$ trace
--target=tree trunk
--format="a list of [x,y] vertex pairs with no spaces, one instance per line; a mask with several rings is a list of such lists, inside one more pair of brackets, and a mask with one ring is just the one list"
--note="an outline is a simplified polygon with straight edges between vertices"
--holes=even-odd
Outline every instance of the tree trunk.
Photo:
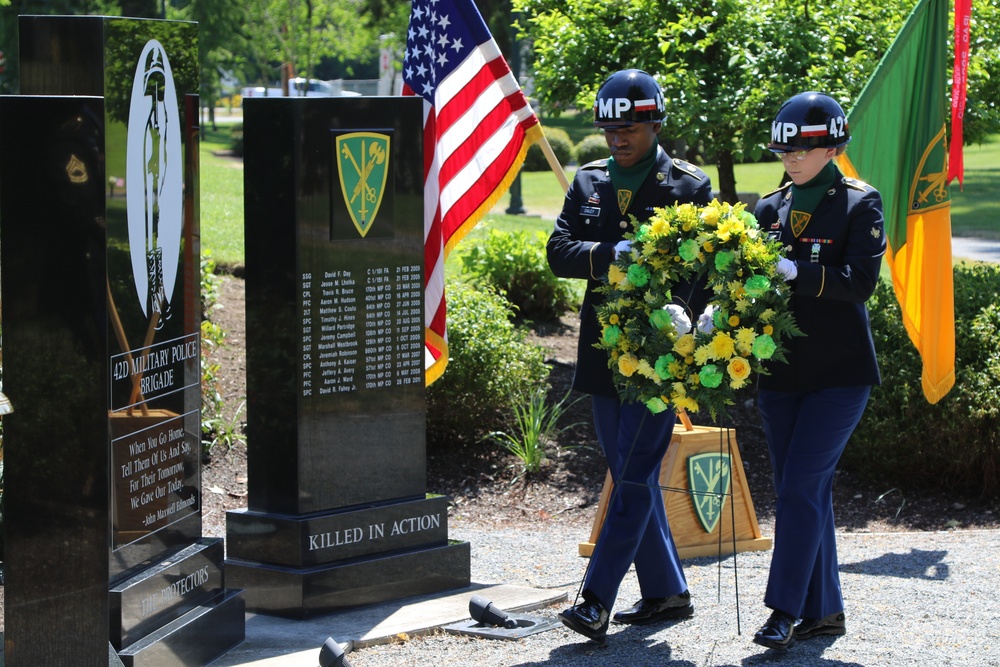
[[739,201],[737,196],[734,164],[732,153],[728,151],[719,151],[716,156],[718,172],[718,181],[717,186],[720,198],[724,203],[735,204]]

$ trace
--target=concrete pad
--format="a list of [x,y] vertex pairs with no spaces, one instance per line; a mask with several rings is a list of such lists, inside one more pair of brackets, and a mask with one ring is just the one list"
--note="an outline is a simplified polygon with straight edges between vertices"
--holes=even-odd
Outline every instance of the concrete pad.
[[470,618],[469,601],[473,594],[480,595],[506,611],[523,612],[538,609],[566,600],[569,596],[565,590],[550,590],[508,585],[473,582],[468,589],[411,598],[320,617],[298,620],[248,613],[246,624],[246,641],[212,663],[212,667],[313,667],[318,664],[319,650],[329,636],[340,643],[349,655],[350,649],[390,642],[399,635],[413,636],[430,633],[438,628]]

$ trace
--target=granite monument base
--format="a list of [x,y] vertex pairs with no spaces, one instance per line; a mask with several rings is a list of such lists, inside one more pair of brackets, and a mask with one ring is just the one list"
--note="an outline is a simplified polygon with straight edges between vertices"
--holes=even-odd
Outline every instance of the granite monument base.
[[119,658],[125,667],[173,667],[179,665],[187,667],[201,667],[211,662],[245,640],[245,607],[241,592],[227,589],[132,645],[119,652]]
[[[155,667],[170,665],[200,665],[216,658],[245,639],[243,591],[225,589],[223,565],[224,561],[223,540],[216,538],[202,538],[189,546],[111,587],[110,592],[110,634],[113,647],[118,649],[125,665],[148,665]],[[161,656],[192,656],[184,659],[156,657]]]
[[229,559],[226,563],[227,582],[246,589],[246,605],[248,611],[299,619],[373,605],[389,601],[470,587],[471,581],[471,551],[469,543],[453,541],[445,546],[428,548],[410,552],[382,555],[348,562],[310,568],[293,568],[245,562]]
[[298,618],[470,586],[470,545],[448,540],[447,497],[432,496],[303,516],[277,514],[247,510],[227,512],[227,584],[246,589],[246,605],[250,611]]

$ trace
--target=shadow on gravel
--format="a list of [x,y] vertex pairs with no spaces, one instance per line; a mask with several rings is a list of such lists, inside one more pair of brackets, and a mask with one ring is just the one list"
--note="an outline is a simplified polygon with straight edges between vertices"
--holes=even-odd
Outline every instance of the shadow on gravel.
[[949,577],[949,566],[944,560],[948,552],[941,550],[929,550],[911,549],[909,554],[886,553],[876,558],[856,563],[841,564],[839,570],[843,573],[862,574],[880,576],[890,576],[902,578],[944,581]]

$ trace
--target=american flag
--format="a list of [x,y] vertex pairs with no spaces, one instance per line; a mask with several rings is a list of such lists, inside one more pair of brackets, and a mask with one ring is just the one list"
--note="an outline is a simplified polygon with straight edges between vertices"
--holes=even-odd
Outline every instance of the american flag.
[[444,263],[448,254],[506,192],[524,160],[528,146],[543,136],[540,125],[472,0],[413,0],[403,67],[403,95],[421,95],[424,101],[425,341],[426,384],[440,378],[448,359],[444,291]]

